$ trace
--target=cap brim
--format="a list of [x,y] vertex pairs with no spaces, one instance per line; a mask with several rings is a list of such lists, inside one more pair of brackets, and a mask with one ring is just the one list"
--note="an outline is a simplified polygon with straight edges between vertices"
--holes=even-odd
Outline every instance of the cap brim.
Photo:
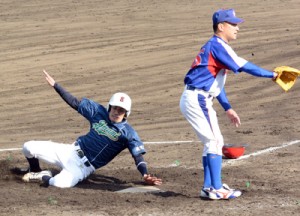
[[243,21],[245,20],[235,17],[237,18],[233,18],[226,20],[224,21],[226,22],[230,22],[228,23],[237,24],[245,22]]

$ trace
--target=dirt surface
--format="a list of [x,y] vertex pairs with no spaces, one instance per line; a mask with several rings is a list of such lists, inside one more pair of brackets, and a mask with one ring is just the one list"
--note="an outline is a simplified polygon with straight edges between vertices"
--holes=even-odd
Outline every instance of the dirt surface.
[[[175,0],[165,1],[117,0],[113,1],[45,0],[41,1],[31,0],[24,1],[2,0],[0,8],[0,50],[1,83],[0,106],[0,166],[1,170],[0,183],[1,192],[0,205],[0,215],[247,215],[295,215],[300,212],[300,191],[299,187],[300,167],[300,146],[298,141],[300,129],[299,100],[300,83],[296,83],[292,90],[285,93],[271,80],[252,77],[244,73],[237,75],[230,74],[226,86],[229,99],[242,120],[242,126],[236,129],[231,125],[217,102],[215,107],[219,114],[219,120],[225,143],[248,144],[246,155],[294,141],[296,143],[283,148],[230,163],[224,158],[223,181],[243,191],[243,196],[233,201],[202,201],[198,196],[202,183],[201,157],[202,147],[191,128],[183,118],[179,110],[179,99],[183,89],[183,78],[201,46],[212,34],[211,14],[219,8],[235,8],[238,16],[245,19],[245,23],[241,24],[238,39],[230,44],[240,56],[271,71],[275,66],[285,65],[300,68],[299,56],[300,52],[300,4],[299,0],[269,0],[233,1]],[[21,181],[21,176],[10,172],[13,167],[25,167],[26,163],[20,150],[24,142],[33,139],[71,143],[80,135],[88,131],[88,122],[66,105],[47,84],[42,73],[44,67],[57,81],[77,97],[87,97],[106,105],[111,95],[117,91],[127,92],[133,100],[133,107],[129,122],[138,132],[148,151],[145,157],[150,171],[164,180],[160,193],[119,194],[115,192],[129,187],[144,185],[128,151],[122,152],[111,164],[97,171],[88,179],[72,189],[42,188],[37,184],[26,184]],[[57,168],[42,164],[42,168],[48,168],[55,172]],[[158,145],[149,142],[172,142]],[[172,141],[192,141],[177,144]]]

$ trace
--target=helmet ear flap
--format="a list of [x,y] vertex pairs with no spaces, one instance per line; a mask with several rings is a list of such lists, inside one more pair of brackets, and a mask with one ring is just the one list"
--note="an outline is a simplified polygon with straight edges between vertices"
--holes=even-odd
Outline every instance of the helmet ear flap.
[[111,105],[109,104],[108,103],[107,108],[108,113],[109,113],[111,109]]

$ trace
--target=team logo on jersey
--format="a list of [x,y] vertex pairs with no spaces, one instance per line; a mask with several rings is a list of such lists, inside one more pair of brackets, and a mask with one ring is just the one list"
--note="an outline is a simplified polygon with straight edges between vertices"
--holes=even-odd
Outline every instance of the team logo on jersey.
[[118,133],[112,129],[107,126],[107,122],[104,120],[100,120],[99,123],[94,123],[92,126],[93,129],[100,135],[101,135],[105,136],[114,141],[117,141],[119,137],[121,134],[120,132]]

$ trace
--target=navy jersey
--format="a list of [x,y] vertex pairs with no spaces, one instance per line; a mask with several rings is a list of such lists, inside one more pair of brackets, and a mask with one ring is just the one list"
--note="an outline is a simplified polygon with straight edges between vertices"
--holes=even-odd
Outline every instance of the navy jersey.
[[80,103],[78,108],[78,112],[86,118],[90,123],[90,130],[86,135],[78,137],[77,141],[83,151],[88,159],[93,165],[97,169],[107,164],[116,156],[122,151],[127,148],[133,156],[137,156],[146,152],[144,146],[137,133],[127,122],[125,119],[119,123],[112,123],[109,119],[109,114],[105,107],[87,98],[83,98]]

